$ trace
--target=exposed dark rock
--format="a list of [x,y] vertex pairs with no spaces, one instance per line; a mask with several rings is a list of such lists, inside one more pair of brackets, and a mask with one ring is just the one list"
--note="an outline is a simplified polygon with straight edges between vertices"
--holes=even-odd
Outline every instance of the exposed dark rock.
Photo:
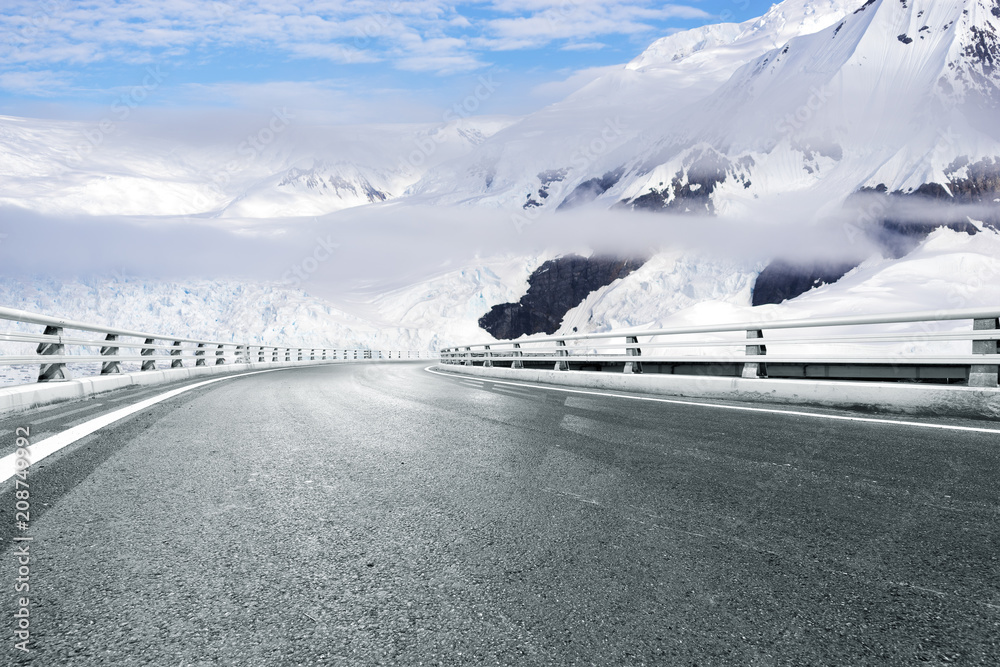
[[856,14],[860,13],[864,11],[870,6],[876,2],[878,0],[867,0],[864,5],[862,5],[859,9],[855,10],[854,14]]
[[378,190],[367,179],[360,177],[356,182],[352,182],[338,175],[332,174],[323,175],[327,168],[323,163],[319,163],[308,169],[291,168],[285,173],[284,177],[277,185],[278,187],[295,186],[302,186],[328,194],[331,189],[336,196],[343,197],[348,193],[355,196],[362,194],[372,203],[384,201],[391,196],[389,193]]
[[546,262],[531,274],[527,293],[516,303],[507,303],[496,305],[479,320],[479,325],[498,339],[513,339],[525,334],[545,333],[550,334],[557,330],[567,312],[579,304],[592,292],[630,274],[644,263],[645,259],[598,256],[587,258],[576,255],[569,255]]
[[899,35],[898,35],[897,39],[904,44],[911,44],[914,40],[905,34],[901,34]]
[[613,171],[609,171],[599,178],[594,178],[581,183],[570,193],[558,207],[557,210],[567,210],[593,201],[612,187],[619,181],[624,172],[623,167]]
[[856,266],[857,262],[841,262],[794,264],[779,260],[772,263],[761,272],[756,281],[752,295],[752,306],[771,304],[777,304],[796,297],[816,287],[836,282]]
[[[549,194],[548,190],[552,183],[559,182],[565,179],[568,170],[564,168],[544,171],[537,175],[540,183],[540,187],[537,191],[537,195],[540,200],[548,199]],[[529,193],[527,199],[521,208],[526,209],[543,206],[541,202],[533,198],[533,194]]]
[[869,235],[881,248],[883,256],[895,259],[901,258],[908,254],[927,238],[930,233],[941,227],[947,227],[955,231],[964,232],[974,236],[979,230],[966,220],[936,223],[920,222],[890,218],[882,220],[869,231]]
[[[1000,230],[1000,206],[996,201],[1000,196],[1000,159],[988,158],[975,163],[964,157],[955,161],[944,170],[950,180],[947,184],[927,183],[910,192],[889,192],[884,184],[862,190],[861,195],[878,195],[885,198],[880,214],[860,225],[859,230],[878,246],[885,257],[901,258],[916,248],[933,230],[943,227],[973,235],[979,231],[968,219],[969,209],[953,205],[978,205],[977,216],[987,226]],[[834,283],[860,262],[852,261],[826,263],[796,264],[781,260],[773,262],[759,275],[753,291],[753,305],[777,303],[796,297],[819,285]],[[914,205],[917,211],[932,212],[933,220],[911,220],[905,213],[895,212],[896,204]],[[964,169],[964,176],[957,176]],[[904,212],[908,207],[899,207]]]
[[712,149],[705,149],[692,153],[686,161],[686,167],[676,173],[667,187],[660,189],[654,189],[624,204],[634,209],[665,212],[684,213],[702,213],[715,214],[715,207],[711,197],[718,186],[730,177],[743,184],[745,188],[750,186],[749,171],[755,164],[752,158],[748,156],[733,160]]
[[[975,163],[963,156],[958,158],[943,171],[949,180],[946,184],[932,183],[923,184],[911,192],[896,191],[891,193],[890,209],[895,202],[916,203],[926,202],[933,207],[936,218],[928,231],[944,225],[960,231],[974,229],[967,221],[968,210],[957,207],[950,211],[948,205],[953,204],[977,207],[974,217],[989,227],[1000,231],[1000,206],[997,201],[1000,197],[1000,158],[985,158]],[[875,192],[887,192],[884,187]],[[964,174],[959,176],[964,169]]]

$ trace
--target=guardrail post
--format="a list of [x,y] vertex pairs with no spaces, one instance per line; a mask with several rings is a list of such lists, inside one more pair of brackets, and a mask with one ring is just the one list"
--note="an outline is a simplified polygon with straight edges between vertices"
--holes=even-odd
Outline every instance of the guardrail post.
[[271,361],[274,362],[278,362],[279,360],[279,349],[277,348],[272,348],[272,357]]
[[[46,343],[39,343],[36,349],[37,354],[41,355],[62,356],[65,354],[65,346],[61,339],[63,332],[63,328],[50,326],[46,326],[44,335],[55,336],[61,337],[58,342]],[[53,363],[51,364],[42,364],[39,371],[38,382],[47,382],[71,379],[64,363]]]
[[234,364],[239,364],[244,363],[246,359],[246,349],[244,345],[237,345],[236,347]]
[[258,348],[258,362],[261,363],[265,362],[266,352],[266,348],[262,346]]
[[198,343],[195,353],[196,360],[195,362],[195,366],[206,366],[206,361],[204,356],[205,354],[205,343]]
[[[629,361],[625,363],[624,369],[624,373],[629,374],[633,373],[638,374],[642,374],[642,367],[640,362],[636,361]],[[627,347],[626,352],[627,356],[641,356],[641,349],[637,347]],[[626,345],[636,345],[638,342],[637,337],[633,336],[626,336]]]
[[485,367],[493,367],[492,358],[491,347],[488,345],[484,346],[485,350],[485,359],[483,365]]
[[[970,368],[969,387],[998,387],[998,365],[972,365]],[[973,340],[973,354],[996,354],[998,350],[998,340]],[[998,318],[974,319],[974,330],[998,330]]]
[[[122,374],[121,366],[121,362],[116,360],[111,360],[102,363],[101,375]],[[109,345],[101,347],[100,354],[104,356],[114,357],[118,355],[119,347]],[[113,342],[118,340],[118,336],[114,334],[107,334],[105,340],[108,342]]]
[[[554,370],[561,371],[569,371],[569,363],[566,361],[557,361],[554,366]],[[560,349],[557,352],[557,356],[562,357],[568,356],[568,350]],[[564,340],[559,340],[555,342],[558,348],[565,348],[566,344]]]
[[471,347],[466,347],[465,350],[463,366],[473,366],[472,355]]
[[222,343],[217,346],[216,357],[216,365],[225,365],[224,347]]
[[316,353],[315,349],[312,349],[310,352],[310,360],[313,361],[315,360],[316,356],[315,351]]
[[[766,364],[762,363],[744,363],[741,377],[750,379],[767,377],[766,372]],[[755,356],[766,355],[766,345],[748,345],[746,348],[746,357]],[[762,330],[747,330],[747,340],[760,339],[764,336]]]
[[511,366],[512,369],[523,369],[523,363],[522,359],[523,353],[521,350],[521,347],[519,343],[513,343],[514,351],[514,359]]
[[299,348],[298,347],[296,351],[297,361],[303,361],[304,359],[303,354],[303,350]]
[[[142,360],[141,371],[148,371],[155,370],[155,359]],[[152,348],[147,348],[145,347],[141,349],[140,356],[147,357],[152,357],[156,351]],[[144,345],[150,345],[154,344],[154,339],[146,337]]]
[[173,359],[171,361],[171,368],[179,368],[183,367],[183,363],[181,357],[182,352],[181,345],[181,341],[174,341],[173,346],[174,349],[171,350],[170,355]]

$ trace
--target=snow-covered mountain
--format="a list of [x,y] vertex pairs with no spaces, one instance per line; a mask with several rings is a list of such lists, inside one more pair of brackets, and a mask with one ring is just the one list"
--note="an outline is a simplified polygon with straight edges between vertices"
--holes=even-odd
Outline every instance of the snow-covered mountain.
[[745,212],[755,199],[805,191],[820,204],[838,202],[864,187],[909,193],[929,184],[961,187],[969,168],[997,172],[1000,155],[1000,126],[995,123],[1000,105],[1000,41],[1000,6],[993,0],[950,2],[873,0],[824,30],[794,39],[743,66],[714,93],[696,106],[683,129],[660,139],[652,146],[634,143],[624,148],[631,156],[620,185],[605,196],[641,208]]
[[811,201],[837,205],[863,187],[912,192],[927,184],[961,187],[970,169],[992,174],[1000,160],[1000,126],[996,122],[1000,92],[1000,5],[994,0],[935,1],[931,0],[787,0],[754,22],[708,26],[662,38],[630,64],[597,80],[565,100],[498,133],[466,157],[431,171],[413,190],[436,197],[434,201],[532,209],[566,208],[594,201],[603,208],[619,205],[650,210],[745,214],[759,199],[809,191]]
[[741,66],[795,38],[834,24],[857,6],[859,0],[786,0],[758,19],[739,24],[716,24],[685,31],[660,39],[631,62],[604,75],[558,103],[529,116],[490,138],[466,157],[431,170],[411,191],[443,204],[471,204],[493,207],[557,208],[575,188],[580,188],[569,203],[579,203],[608,189],[622,179],[621,169],[630,157],[669,130],[684,122],[693,106],[719,89]]
[[[566,315],[559,333],[578,331],[636,330],[763,320],[779,321],[838,315],[874,315],[1000,304],[1000,233],[989,229],[973,236],[942,227],[934,232],[910,254],[900,259],[870,258],[834,284],[820,286],[795,299],[780,304],[750,307],[750,296],[754,267],[710,260],[697,263],[690,255],[665,253],[631,275],[596,292]],[[898,351],[905,354],[921,349],[943,353],[968,354],[968,342],[945,347],[940,343],[913,342]],[[967,328],[969,323],[942,323],[941,329]],[[849,344],[836,350],[849,353]]]
[[0,116],[0,203],[49,214],[255,218],[314,216],[398,197],[421,178],[427,169],[463,155],[513,120],[501,117],[461,118],[435,125],[411,125],[312,127],[298,126],[293,115],[276,109],[273,116],[207,141],[184,137],[162,137],[141,126],[128,126],[106,118],[96,122],[58,121]]
[[1000,131],[995,121],[1000,97],[1000,10],[996,0],[872,0],[784,0],[761,17],[741,24],[710,25],[660,38],[631,62],[602,76],[560,102],[523,118],[464,118],[437,125],[303,128],[277,110],[256,132],[206,144],[144,137],[110,125],[0,118],[0,202],[45,212],[134,215],[201,215],[228,218],[309,217],[389,200],[541,212],[596,202],[596,206],[742,214],[758,199],[809,191],[814,202],[841,202],[862,187],[912,191],[934,182],[947,188],[977,170],[991,171],[1000,155]]

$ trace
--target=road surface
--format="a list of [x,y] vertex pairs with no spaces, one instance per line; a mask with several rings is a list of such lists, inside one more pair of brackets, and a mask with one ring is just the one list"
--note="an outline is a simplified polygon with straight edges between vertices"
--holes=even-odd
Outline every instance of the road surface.
[[[424,364],[316,366],[233,378],[177,396],[95,433],[29,468],[31,528],[15,529],[14,479],[0,485],[0,529],[4,550],[3,664],[64,665],[879,665],[1000,665],[1000,436],[990,434],[738,411],[554,391],[429,374]],[[52,407],[2,421],[11,452],[16,426],[30,425],[34,441],[167,389],[153,388]],[[14,649],[17,561],[13,537],[30,535],[30,653]]]

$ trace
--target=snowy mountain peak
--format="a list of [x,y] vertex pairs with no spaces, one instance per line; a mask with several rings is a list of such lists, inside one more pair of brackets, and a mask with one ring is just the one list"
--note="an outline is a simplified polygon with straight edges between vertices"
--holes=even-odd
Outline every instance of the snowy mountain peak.
[[[632,156],[619,185],[605,193],[605,199],[644,209],[739,213],[762,198],[809,191],[817,201],[833,204],[866,187],[907,193],[937,184],[944,192],[968,187],[955,181],[954,164],[974,164],[989,172],[1000,153],[1000,132],[995,123],[1000,94],[1000,47],[1000,4],[995,0],[967,0],[946,3],[933,0],[870,0],[818,32],[796,37],[748,62],[706,100],[693,106],[686,119],[651,146],[630,145],[626,151]],[[788,1],[769,11],[771,22],[811,4]]]
[[626,65],[626,69],[637,70],[649,67],[664,67],[703,52],[702,61],[725,57],[717,51],[741,53],[745,57],[752,57],[782,45],[795,36],[811,34],[828,27],[856,9],[861,0],[787,0],[782,3],[773,5],[767,13],[759,18],[739,24],[727,23],[708,25],[676,33],[658,40],[632,61]]
[[798,36],[812,34],[828,27],[857,9],[864,0],[786,0],[772,6],[768,12],[755,21],[746,22],[744,31],[738,36],[739,40],[760,39],[770,40],[774,49],[783,46],[788,40]]
[[627,70],[640,70],[647,67],[664,66],[689,57],[696,53],[731,44],[746,30],[745,24],[721,23],[701,27],[676,33],[660,39],[655,42],[642,53],[626,65]]

